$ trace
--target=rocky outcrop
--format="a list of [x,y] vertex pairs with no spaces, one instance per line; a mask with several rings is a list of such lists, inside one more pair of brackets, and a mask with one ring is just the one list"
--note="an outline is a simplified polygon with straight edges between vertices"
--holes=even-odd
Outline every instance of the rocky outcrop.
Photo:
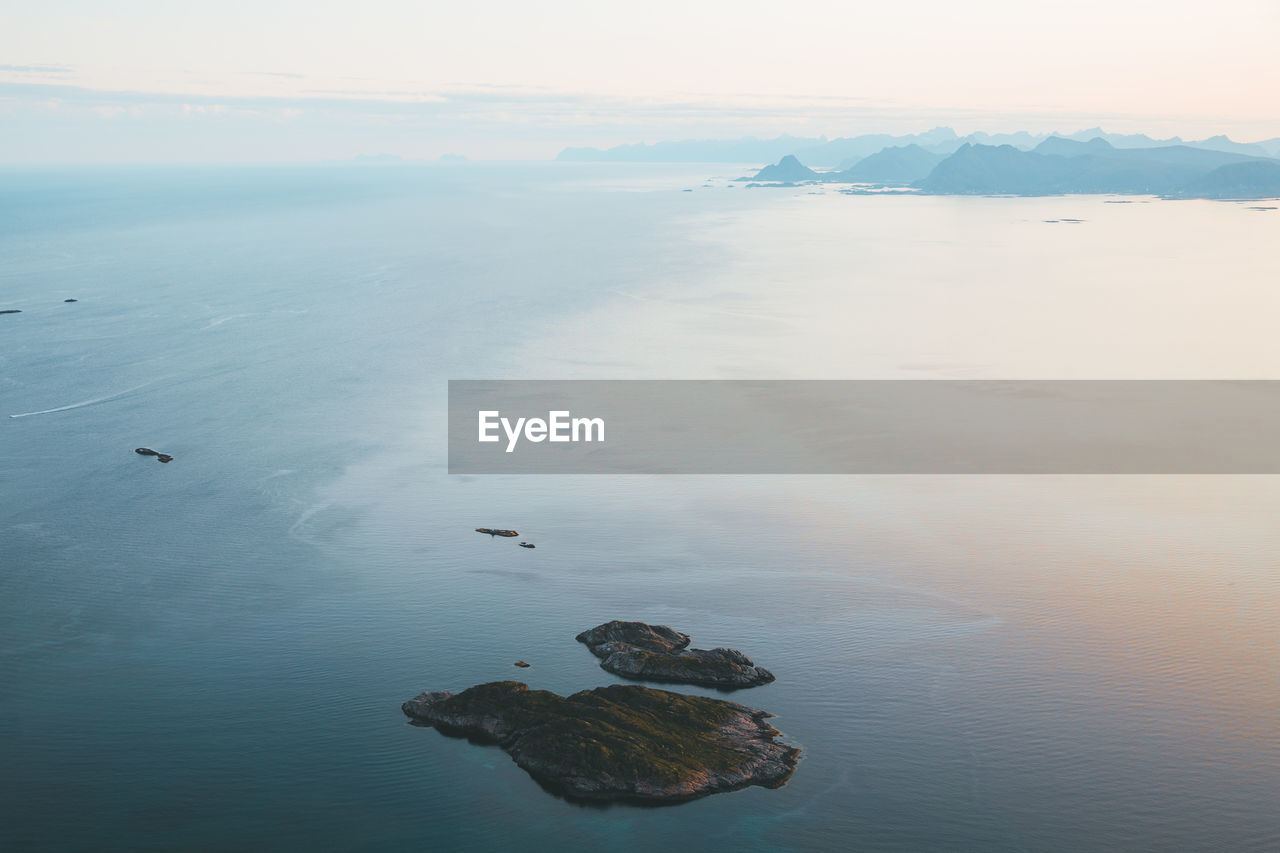
[[171,455],[155,451],[149,448],[142,447],[134,449],[136,454],[147,456],[155,456],[160,462],[165,463],[171,462],[173,458]]
[[513,530],[482,528],[476,528],[475,531],[492,536],[513,537],[517,537],[519,533]]
[[21,309],[4,309],[0,310],[0,314],[11,314],[22,313]]
[[734,703],[633,685],[602,686],[563,697],[511,680],[478,685],[455,695],[449,692],[425,692],[402,705],[404,713],[418,723],[432,725],[444,733],[494,741],[540,783],[575,799],[674,803],[755,785],[772,788],[782,786],[794,771],[799,750],[774,741],[779,732],[765,721],[772,715]]
[[709,650],[689,649],[690,636],[665,626],[652,626],[642,622],[627,622],[615,620],[580,633],[575,639],[585,644],[601,660],[600,667],[623,677],[641,680],[682,683],[721,688],[744,688],[772,682],[776,678],[768,670],[755,665],[751,659],[737,650],[722,648]]

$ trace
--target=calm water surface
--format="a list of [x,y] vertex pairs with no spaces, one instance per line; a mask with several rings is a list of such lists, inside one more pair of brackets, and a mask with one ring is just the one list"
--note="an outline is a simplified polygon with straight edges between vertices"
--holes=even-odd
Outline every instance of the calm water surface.
[[[0,173],[0,308],[23,309],[0,320],[0,847],[19,850],[525,849],[956,850],[1272,850],[1280,848],[1280,484],[1267,477],[449,477],[444,473],[445,382],[451,378],[1280,378],[1278,215],[1228,203],[1051,199],[863,197],[729,187],[714,167],[470,166],[55,170]],[[663,622],[691,633],[697,646],[739,646],[779,678],[733,698],[767,710],[804,758],[791,782],[660,809],[576,806],[543,791],[501,752],[407,725],[398,704],[418,692],[515,677],[562,693],[614,682],[572,636],[610,617]],[[532,552],[470,532],[478,525],[513,527],[539,546]],[[175,455],[170,466],[131,453],[143,444]]]

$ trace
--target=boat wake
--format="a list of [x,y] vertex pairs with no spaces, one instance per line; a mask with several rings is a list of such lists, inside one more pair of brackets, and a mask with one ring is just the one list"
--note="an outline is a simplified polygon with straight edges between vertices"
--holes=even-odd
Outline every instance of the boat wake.
[[104,396],[59,407],[44,410],[12,414],[7,417],[11,418],[20,418],[62,412],[96,405],[116,400],[159,381],[158,379],[149,381],[140,385]]

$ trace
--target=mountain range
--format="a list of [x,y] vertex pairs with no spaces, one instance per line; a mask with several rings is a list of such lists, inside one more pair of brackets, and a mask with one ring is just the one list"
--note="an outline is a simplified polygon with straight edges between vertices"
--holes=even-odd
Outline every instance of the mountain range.
[[1000,134],[974,133],[961,137],[948,127],[938,127],[922,133],[901,135],[871,134],[840,138],[780,136],[772,139],[743,138],[732,140],[692,140],[622,145],[611,148],[566,148],[557,156],[557,160],[574,162],[773,163],[789,153],[810,166],[844,170],[887,148],[916,146],[928,153],[950,155],[966,144],[992,146],[1010,145],[1021,150],[1031,150],[1047,139],[1057,138],[1085,142],[1099,137],[1117,149],[1181,146],[1261,157],[1280,157],[1280,138],[1251,143],[1239,143],[1220,135],[1197,141],[1185,141],[1178,137],[1156,139],[1144,134],[1116,134],[1093,128],[1063,135],[1037,134],[1022,132]]
[[1049,195],[1079,193],[1149,194],[1180,197],[1253,198],[1280,196],[1280,160],[1231,151],[1181,145],[1121,148],[1098,136],[1085,141],[1053,135],[1028,151],[1014,146],[965,143],[949,155],[930,152],[915,144],[885,148],[843,170],[818,172],[806,167],[792,154],[759,171],[751,180],[792,183],[809,181],[874,184],[914,188],[929,194],[978,194]]

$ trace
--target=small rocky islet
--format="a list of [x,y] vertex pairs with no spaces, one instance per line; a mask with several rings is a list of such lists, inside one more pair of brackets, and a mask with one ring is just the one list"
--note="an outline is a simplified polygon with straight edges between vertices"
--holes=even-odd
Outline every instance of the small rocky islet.
[[510,680],[479,685],[460,692],[425,692],[403,704],[402,711],[416,723],[433,726],[445,734],[469,737],[496,743],[540,783],[572,799],[675,803],[751,786],[780,787],[794,771],[800,750],[774,741],[779,732],[765,721],[772,715],[731,702],[633,685],[610,685],[563,696]]
[[[22,309],[0,309],[0,315],[14,314],[23,313]],[[64,303],[74,303],[79,301],[74,298],[63,299]]]
[[578,634],[576,640],[586,645],[591,652],[601,659],[600,666],[607,671],[631,679],[689,684],[724,689],[746,688],[773,682],[776,678],[769,670],[755,665],[749,657],[734,649],[720,648],[709,650],[687,648],[691,640],[688,635],[665,626],[652,626],[646,623],[613,620]]
[[[520,535],[518,531],[507,529],[481,527],[475,528],[475,532],[490,535],[492,537],[514,538]],[[534,549],[536,546],[532,543],[521,541],[519,547],[527,549]]]

